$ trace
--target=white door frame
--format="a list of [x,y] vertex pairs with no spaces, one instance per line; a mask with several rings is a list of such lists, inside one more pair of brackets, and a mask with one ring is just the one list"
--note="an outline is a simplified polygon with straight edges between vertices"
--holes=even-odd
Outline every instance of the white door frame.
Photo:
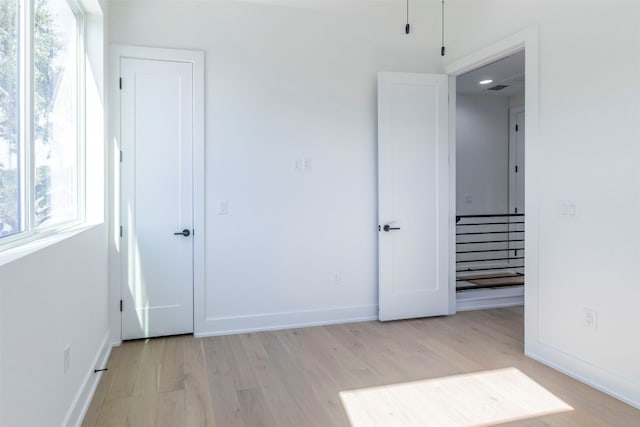
[[120,301],[122,297],[122,271],[124,263],[121,257],[121,241],[120,237],[121,215],[121,174],[119,157],[120,153],[120,97],[119,86],[121,58],[128,58],[185,62],[191,63],[193,67],[193,234],[193,261],[194,299],[193,303],[194,323],[194,334],[201,330],[204,315],[205,255],[205,117],[204,51],[159,48],[123,45],[110,45],[109,70],[108,86],[109,90],[109,117],[110,131],[107,157],[109,162],[109,169],[111,177],[109,188],[109,200],[111,208],[109,212],[109,243],[109,307],[112,344],[121,343],[121,323]]
[[[509,108],[509,198],[508,196],[509,204],[508,208],[510,213],[514,213],[517,198],[516,195],[517,191],[516,184],[516,177],[515,167],[517,164],[517,154],[516,150],[517,142],[517,133],[514,126],[516,123],[517,114],[525,111],[524,105],[512,107]],[[526,125],[525,130],[526,132]],[[525,172],[526,174],[526,167]]]
[[539,153],[540,149],[539,132],[539,30],[537,26],[533,26],[449,63],[445,66],[445,71],[450,77],[449,89],[450,93],[449,136],[450,166],[450,210],[451,214],[449,235],[451,240],[450,265],[450,302],[455,308],[456,300],[455,251],[455,223],[456,201],[455,186],[456,168],[456,136],[455,132],[456,124],[456,77],[460,75],[521,50],[525,48],[525,141],[525,157],[527,161],[525,172],[525,203],[527,207],[525,252],[527,257],[525,265],[525,352],[534,346],[538,336],[539,246],[539,232],[538,177],[542,169]]

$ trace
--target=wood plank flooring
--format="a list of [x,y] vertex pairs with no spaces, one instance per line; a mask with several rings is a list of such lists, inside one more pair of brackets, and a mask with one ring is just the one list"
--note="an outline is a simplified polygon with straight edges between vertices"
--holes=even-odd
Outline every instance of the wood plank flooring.
[[[367,322],[196,339],[192,335],[126,342],[113,350],[109,362],[82,426],[281,426],[456,425],[459,416],[489,411],[474,399],[455,409],[457,417],[444,405],[428,406],[419,393],[430,387],[464,401],[466,389],[446,390],[450,377],[459,385],[456,375],[515,368],[573,409],[549,414],[542,412],[511,418],[496,418],[495,424],[514,426],[640,426],[640,411],[553,370],[523,355],[523,308],[499,309],[460,313],[454,316],[383,323]],[[527,408],[526,395],[496,392],[512,408]],[[501,385],[487,384],[487,379],[470,376],[469,386],[479,393],[473,381],[493,389]],[[384,416],[356,418],[357,414],[371,414],[378,411]],[[487,397],[494,406],[502,404],[493,395]],[[516,381],[507,379],[507,387],[517,387]],[[443,384],[423,381],[444,378]],[[348,404],[376,406],[344,407]]]

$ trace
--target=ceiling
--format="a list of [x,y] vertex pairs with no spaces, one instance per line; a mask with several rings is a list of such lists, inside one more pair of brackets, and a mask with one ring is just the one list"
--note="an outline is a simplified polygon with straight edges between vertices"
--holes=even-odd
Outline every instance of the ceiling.
[[[525,64],[525,55],[523,50],[457,77],[456,84],[456,88],[457,94],[472,95],[512,96],[524,94]],[[497,85],[504,85],[508,87],[497,91],[487,90]],[[494,80],[491,84],[480,85],[479,82],[488,79]]]

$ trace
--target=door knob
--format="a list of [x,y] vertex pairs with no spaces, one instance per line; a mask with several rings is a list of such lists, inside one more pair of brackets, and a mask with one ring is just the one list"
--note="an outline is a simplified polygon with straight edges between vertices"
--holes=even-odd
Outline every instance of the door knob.
[[185,237],[188,237],[191,233],[189,229],[184,229],[183,231],[179,232],[172,233],[175,235],[181,235]]
[[392,227],[388,224],[386,224],[385,226],[384,224],[383,230],[386,232],[388,232],[392,230],[400,230],[400,228],[398,227]]

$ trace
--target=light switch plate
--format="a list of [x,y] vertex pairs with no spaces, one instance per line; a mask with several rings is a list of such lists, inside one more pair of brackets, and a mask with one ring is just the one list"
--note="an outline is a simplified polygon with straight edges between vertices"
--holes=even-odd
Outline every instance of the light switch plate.
[[577,203],[574,201],[562,201],[560,204],[560,216],[576,217],[578,212]]

